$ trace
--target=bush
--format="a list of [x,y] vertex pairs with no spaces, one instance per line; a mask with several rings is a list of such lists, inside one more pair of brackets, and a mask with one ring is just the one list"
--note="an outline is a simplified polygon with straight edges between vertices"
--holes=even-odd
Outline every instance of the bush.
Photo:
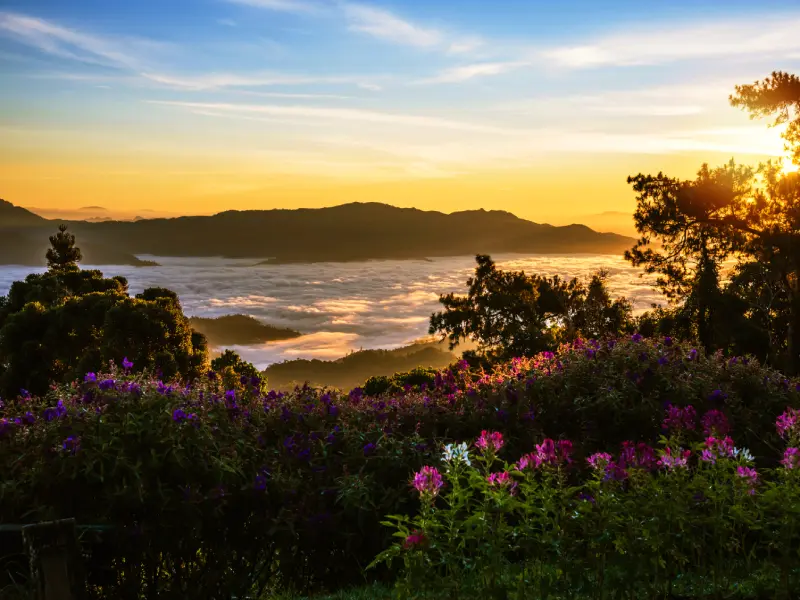
[[[476,437],[482,429],[503,428],[507,452],[518,456],[549,435],[573,439],[576,461],[629,439],[655,443],[662,431],[664,404],[693,405],[701,417],[710,409],[721,409],[737,433],[737,441],[751,449],[765,468],[781,459],[782,443],[774,430],[773,417],[790,406],[800,406],[796,384],[752,361],[702,357],[684,345],[634,338],[615,344],[577,343],[556,353],[507,363],[488,373],[467,369],[463,362],[434,376],[432,385],[372,398],[356,388],[349,395],[304,387],[288,394],[259,391],[257,382],[240,381],[236,390],[227,389],[215,373],[188,386],[171,385],[122,371],[87,376],[86,380],[55,388],[42,397],[19,397],[0,408],[1,524],[73,517],[81,524],[112,524],[90,568],[95,597],[132,598],[176,595],[200,598],[243,597],[257,588],[276,586],[300,591],[335,588],[363,583],[362,569],[392,541],[389,532],[379,524],[385,514],[413,514],[418,502],[408,494],[408,475],[439,456],[442,443]],[[700,425],[696,424],[694,443],[703,441]],[[391,575],[385,571],[374,572],[379,579]]]
[[657,450],[645,444],[626,444],[616,459],[602,452],[587,459],[592,471],[587,477],[576,477],[570,442],[547,440],[512,464],[498,460],[503,443],[502,434],[484,432],[474,445],[471,456],[466,444],[446,447],[440,463],[442,471],[427,465],[412,478],[421,500],[421,511],[413,518],[392,515],[386,523],[394,529],[399,540],[372,563],[403,561],[397,588],[403,598],[555,598],[605,598],[792,597],[800,580],[800,527],[800,412],[781,415],[790,444],[780,468],[757,472],[747,451],[735,449],[731,438],[714,431],[695,450],[685,449],[684,412],[669,410],[672,432]]

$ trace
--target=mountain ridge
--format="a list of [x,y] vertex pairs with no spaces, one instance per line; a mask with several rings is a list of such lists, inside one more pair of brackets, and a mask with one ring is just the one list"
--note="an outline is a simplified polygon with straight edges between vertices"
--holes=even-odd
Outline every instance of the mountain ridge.
[[634,244],[634,239],[612,233],[601,233],[583,225],[552,226],[523,219],[507,211],[478,209],[444,213],[440,211],[398,207],[378,202],[354,202],[321,208],[246,210],[227,210],[213,215],[166,217],[136,221],[60,221],[41,219],[38,225],[52,229],[56,223],[66,222],[79,239],[77,243],[112,249],[133,257],[137,255],[268,259],[278,262],[347,262],[374,259],[412,259],[479,254],[528,253],[535,254],[618,253]]

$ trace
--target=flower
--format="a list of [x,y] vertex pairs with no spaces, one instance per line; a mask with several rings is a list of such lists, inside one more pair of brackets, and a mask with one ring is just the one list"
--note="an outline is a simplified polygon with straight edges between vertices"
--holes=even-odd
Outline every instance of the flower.
[[673,455],[671,448],[667,447],[661,456],[658,461],[658,465],[669,470],[674,470],[678,468],[687,468],[688,458],[692,452],[688,450],[684,451],[680,450],[676,455]]
[[663,422],[662,427],[665,429],[674,431],[691,430],[695,430],[696,412],[693,406],[689,405],[684,408],[677,407],[668,403],[666,411],[667,415]]
[[776,420],[776,428],[779,435],[784,438],[790,439],[794,437],[800,437],[800,410],[789,408]]
[[533,452],[524,455],[520,458],[517,464],[518,470],[523,471],[529,468],[534,469],[538,469],[541,465],[541,460],[538,454]]
[[642,341],[643,337],[640,333],[634,333],[631,337],[631,341],[635,343]]
[[487,477],[487,481],[490,487],[497,489],[506,489],[513,495],[516,491],[518,484],[510,476],[508,471],[505,471],[497,473],[492,473]]
[[93,372],[89,372],[85,375],[84,380],[84,382],[89,383],[93,383],[97,381],[97,377],[95,373]]
[[734,448],[734,456],[744,461],[749,463],[753,462],[754,458],[752,454],[750,453],[748,449],[742,449]]
[[377,446],[373,443],[369,442],[369,443],[365,444],[363,448],[363,452],[364,456],[368,456],[372,454],[375,450]]
[[783,459],[781,463],[787,470],[800,469],[800,449],[795,447],[788,447],[785,452]]
[[730,426],[725,414],[718,410],[714,409],[705,413],[701,420],[705,436],[720,435],[727,435],[730,430]]
[[63,441],[62,445],[62,449],[67,452],[74,454],[80,449],[80,439],[73,436],[69,436]]
[[182,409],[178,408],[173,411],[172,416],[172,421],[179,423],[184,422],[187,418],[186,412]]
[[742,466],[737,467],[737,474],[749,487],[748,494],[755,495],[755,487],[758,481],[758,473],[754,468]]
[[593,454],[587,458],[587,462],[593,470],[598,471],[605,470],[606,465],[612,461],[612,457],[610,454],[603,452],[600,452]]
[[403,544],[404,549],[411,549],[423,546],[427,542],[427,538],[423,532],[416,530],[414,530],[411,534],[406,537]]
[[468,447],[466,443],[463,442],[457,445],[452,444],[448,444],[444,447],[443,458],[445,462],[457,464],[463,462],[468,466],[472,466],[469,457]]
[[577,499],[588,502],[595,504],[595,498],[590,494],[586,492],[580,492]]
[[436,496],[444,485],[442,477],[438,470],[434,467],[424,466],[421,471],[415,473],[412,483],[413,487],[420,493],[422,497],[428,497],[432,498]]
[[133,367],[133,363],[126,358],[128,357],[124,357],[122,363],[124,370],[129,370]]
[[503,447],[504,443],[502,433],[498,432],[488,432],[487,430],[483,430],[479,439],[475,442],[475,446],[482,451],[497,452]]
[[701,454],[701,460],[712,464],[716,463],[717,458],[731,458],[735,457],[735,449],[733,445],[733,441],[729,436],[721,440],[709,435],[705,440],[706,447]]
[[108,391],[109,390],[114,389],[116,385],[116,381],[113,379],[105,379],[99,383],[99,388],[102,390]]
[[664,345],[667,347],[671,347],[673,344],[673,338],[669,336],[666,336],[664,339]]
[[714,389],[708,397],[708,401],[716,401],[720,402],[726,400],[729,396],[720,389]]

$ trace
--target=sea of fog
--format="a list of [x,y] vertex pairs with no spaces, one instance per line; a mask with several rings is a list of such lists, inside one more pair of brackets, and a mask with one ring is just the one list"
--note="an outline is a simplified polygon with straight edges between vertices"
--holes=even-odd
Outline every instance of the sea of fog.
[[[334,359],[358,349],[399,347],[426,335],[429,315],[438,309],[438,294],[463,291],[474,266],[474,258],[468,256],[412,261],[382,261],[254,266],[255,260],[140,256],[160,263],[160,267],[101,266],[106,276],[121,275],[128,279],[131,293],[137,293],[148,287],[165,287],[178,292],[186,315],[208,317],[238,313],[251,315],[271,324],[293,328],[305,334],[297,339],[260,345],[234,348],[246,359],[263,368],[272,363],[294,358]],[[640,274],[620,257],[612,255],[499,255],[494,257],[501,268],[566,277],[587,277],[601,267],[609,272],[609,283],[613,293],[631,298],[637,313],[648,309],[652,303],[663,303],[663,299]],[[12,282],[38,270],[30,267],[0,266],[0,295],[6,294]]]

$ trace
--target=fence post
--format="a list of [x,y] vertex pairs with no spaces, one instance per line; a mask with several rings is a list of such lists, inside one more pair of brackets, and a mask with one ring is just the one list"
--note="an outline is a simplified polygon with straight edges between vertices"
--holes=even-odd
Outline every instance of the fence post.
[[81,575],[80,555],[74,519],[67,519],[28,525],[22,528],[23,542],[29,558],[32,585],[35,600],[84,600],[85,583]]

